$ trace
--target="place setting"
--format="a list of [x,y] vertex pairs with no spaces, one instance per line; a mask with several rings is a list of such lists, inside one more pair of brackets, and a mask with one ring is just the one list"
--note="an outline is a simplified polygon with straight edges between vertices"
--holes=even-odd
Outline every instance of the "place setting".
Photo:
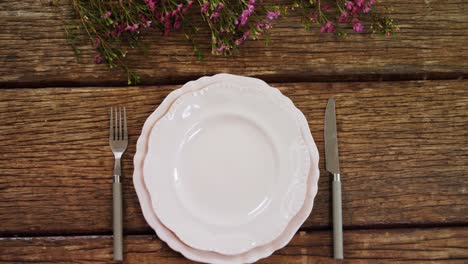
[[468,48],[464,48],[468,31],[467,1],[401,1],[353,0],[333,1],[119,0],[23,1],[3,0],[1,5],[0,58],[1,63],[0,92],[0,263],[87,263],[164,264],[199,263],[232,264],[248,263],[289,264],[342,263],[468,263],[468,125]]
[[[267,257],[287,245],[309,216],[313,217],[314,199],[318,191],[319,167],[319,153],[305,116],[290,99],[278,90],[259,79],[228,74],[218,74],[189,82],[170,93],[146,120],[138,138],[134,160],[133,183],[145,220],[161,240],[188,259],[204,263],[251,263]],[[126,257],[123,252],[122,195],[120,161],[128,143],[127,120],[132,115],[123,108],[113,108],[110,114],[110,144],[116,160],[114,169],[113,200],[114,260],[121,261]],[[325,115],[325,157],[327,170],[333,175],[333,201],[334,258],[343,260],[341,193],[334,99],[329,99]]]

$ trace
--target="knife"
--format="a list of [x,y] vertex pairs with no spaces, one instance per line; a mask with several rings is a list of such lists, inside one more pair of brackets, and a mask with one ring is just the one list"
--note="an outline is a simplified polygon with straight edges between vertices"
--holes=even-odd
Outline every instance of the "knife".
[[324,132],[325,150],[326,170],[332,174],[333,174],[333,184],[332,188],[333,204],[333,235],[334,257],[336,259],[343,259],[343,245],[342,222],[342,208],[341,187],[339,163],[336,122],[335,105],[335,100],[332,98],[328,100],[325,115],[325,127]]

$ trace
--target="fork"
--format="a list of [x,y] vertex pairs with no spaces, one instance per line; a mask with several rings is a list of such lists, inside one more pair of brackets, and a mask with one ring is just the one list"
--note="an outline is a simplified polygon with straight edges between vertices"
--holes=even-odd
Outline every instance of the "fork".
[[[113,256],[115,261],[123,261],[123,230],[122,225],[123,220],[122,211],[122,190],[120,178],[121,178],[121,158],[127,147],[128,141],[126,111],[125,107],[113,108],[111,106],[110,115],[110,126],[109,143],[115,158],[114,174],[113,179]],[[122,117],[122,111],[123,113],[123,120]]]

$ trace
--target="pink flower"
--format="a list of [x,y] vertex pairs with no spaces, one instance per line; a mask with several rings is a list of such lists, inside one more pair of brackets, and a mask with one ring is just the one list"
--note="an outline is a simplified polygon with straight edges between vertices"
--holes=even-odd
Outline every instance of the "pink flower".
[[182,10],[182,13],[185,13],[190,9],[194,2],[195,1],[191,0],[187,3],[186,7]]
[[353,29],[356,32],[362,32],[364,29],[364,25],[360,23],[359,19],[355,18],[353,18],[352,21],[353,24],[354,22]]
[[220,13],[216,11],[217,12],[213,12],[210,17],[211,20],[215,19],[220,17]]
[[245,42],[250,35],[250,33],[251,32],[248,31],[244,32],[242,37],[236,40],[235,43],[238,47],[239,46],[244,42]]
[[131,31],[129,32],[134,33],[140,26],[140,24],[138,23],[136,24],[135,24],[132,26],[128,25],[125,29],[127,31]]
[[352,10],[354,6],[354,3],[350,1],[347,1],[345,4],[347,10]]
[[110,11],[108,11],[102,15],[102,18],[106,19],[110,17],[112,14]]
[[172,11],[171,15],[174,16],[175,16],[182,11],[183,5],[182,3],[178,5],[177,8]]
[[93,45],[94,45],[95,48],[97,48],[101,45],[101,41],[100,38],[96,38]]
[[146,16],[142,15],[140,15],[142,24],[143,25],[147,28],[151,26],[152,22],[152,21],[147,18]]
[[364,29],[364,25],[361,24],[361,23],[357,23],[353,25],[353,30],[357,32],[362,32]]
[[332,21],[328,21],[325,25],[325,26],[322,27],[320,31],[321,31],[321,33],[327,32],[329,33],[334,32],[334,26]]
[[208,2],[204,2],[201,9],[201,13],[207,14],[206,13],[208,12],[208,8],[210,5],[210,3]]
[[334,27],[333,22],[329,21],[326,23],[327,28],[327,32],[332,33],[330,32],[334,32]]
[[369,5],[368,5],[363,9],[363,13],[368,13],[372,10],[371,9]]
[[362,7],[364,5],[365,1],[366,0],[355,0],[355,2],[358,7]]
[[98,64],[102,63],[104,59],[101,54],[97,54],[95,57],[95,63]]
[[219,11],[221,10],[226,6],[222,3],[216,6],[216,10]]
[[223,45],[218,48],[217,49],[218,52],[221,52],[229,49],[227,46]]
[[255,8],[253,5],[249,5],[248,9],[245,9],[242,13],[239,18],[240,20],[240,26],[244,26],[247,22],[248,21],[248,17],[251,15]]
[[145,0],[145,2],[152,12],[153,11],[156,9],[156,2],[155,4],[154,0]]
[[168,36],[171,30],[171,23],[170,19],[166,19],[164,22],[164,36]]
[[125,31],[125,27],[124,26],[117,23],[115,26],[115,30],[110,33],[114,36],[119,36]]
[[179,13],[181,11],[184,5],[182,4],[184,3],[180,3],[177,7],[176,11],[177,10]]
[[281,12],[279,10],[275,12],[269,11],[267,14],[267,19],[270,20],[276,19],[280,16]]
[[349,13],[347,11],[343,11],[345,12],[341,13],[341,15],[338,20],[338,22],[342,23],[347,21],[349,16]]
[[176,29],[180,29],[181,25],[181,19],[177,18],[179,19],[176,19],[175,23],[174,21],[174,27],[173,25],[174,29],[178,30]]
[[164,16],[161,16],[161,22],[171,21],[170,20],[171,16],[172,16],[171,12],[166,13]]
[[311,19],[310,17],[311,21],[316,22],[317,22],[318,16],[318,14],[316,13],[312,13],[311,15]]

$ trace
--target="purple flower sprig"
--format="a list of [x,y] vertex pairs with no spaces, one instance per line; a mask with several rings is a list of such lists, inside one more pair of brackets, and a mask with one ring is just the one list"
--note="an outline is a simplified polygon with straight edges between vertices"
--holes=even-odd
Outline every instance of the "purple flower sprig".
[[98,64],[105,63],[111,68],[122,68],[127,74],[129,84],[138,82],[139,76],[134,72],[129,69],[125,60],[129,50],[137,47],[138,42],[146,31],[155,30],[160,31],[163,35],[167,35],[171,32],[181,28],[187,14],[195,2],[192,0],[154,0],[132,1],[80,0],[72,0],[73,7],[81,26],[90,38],[96,51],[94,62]]
[[321,0],[317,0],[312,3],[307,1],[295,1],[295,5],[297,9],[308,10],[310,22],[321,24],[321,33],[328,33],[347,34],[342,30],[347,28],[349,24],[353,31],[359,33],[369,31],[373,33],[382,33],[388,36],[399,31],[398,26],[391,20],[375,12],[376,0],[338,0],[334,8],[323,4]]
[[212,54],[230,55],[248,40],[252,39],[256,40],[264,36],[267,41],[268,32],[272,25],[273,20],[277,19],[281,14],[280,7],[275,5],[269,5],[260,0],[243,0],[239,1],[235,4],[221,0],[204,0],[200,2],[200,13],[210,28],[212,36]]
[[[328,5],[321,0],[308,1],[294,0],[292,4],[279,4],[275,1],[257,0],[240,0],[236,1],[218,0],[142,0],[138,1],[128,0],[111,1],[103,0],[71,0],[79,26],[67,30],[68,36],[79,36],[82,32],[86,33],[91,45],[95,48],[96,53],[93,59],[96,64],[105,64],[112,68],[121,68],[127,73],[129,83],[138,83],[139,77],[127,64],[126,56],[133,49],[138,48],[138,42],[153,30],[164,37],[175,31],[183,31],[187,39],[192,42],[196,54],[201,57],[198,45],[198,28],[209,28],[211,36],[211,53],[218,55],[229,55],[237,50],[249,40],[265,39],[268,44],[271,29],[279,18],[291,12],[300,12],[307,28],[316,23],[319,24],[319,32],[341,34],[348,31],[377,33],[389,36],[399,31],[398,25],[390,18],[376,12],[377,0],[347,0],[327,1]],[[194,23],[194,16],[201,16],[202,20],[199,24]],[[72,46],[76,49],[77,45],[71,40]],[[204,34],[199,38],[205,38]]]
[[234,20],[236,21],[234,23],[240,27],[242,27],[246,25],[250,16],[252,15],[255,10],[255,0],[249,0],[248,4],[246,9],[242,10],[242,12],[240,15],[238,20]]

